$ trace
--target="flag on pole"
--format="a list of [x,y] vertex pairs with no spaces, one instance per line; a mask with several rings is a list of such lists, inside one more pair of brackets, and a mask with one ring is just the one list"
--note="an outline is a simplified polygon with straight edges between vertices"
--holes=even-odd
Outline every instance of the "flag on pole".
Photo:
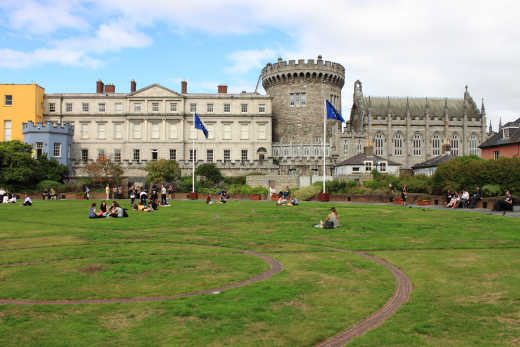
[[345,121],[341,115],[327,99],[326,102],[326,107],[327,115],[327,119],[334,119],[338,120],[342,122],[346,122]]
[[208,130],[207,130],[197,114],[194,115],[195,120],[194,125],[195,123],[195,129],[199,129],[202,130],[207,140],[208,136]]

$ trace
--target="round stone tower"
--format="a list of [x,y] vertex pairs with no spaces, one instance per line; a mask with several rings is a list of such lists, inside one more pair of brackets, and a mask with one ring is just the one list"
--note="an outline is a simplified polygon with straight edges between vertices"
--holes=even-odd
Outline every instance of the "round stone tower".
[[[279,58],[277,63],[268,63],[262,70],[261,76],[262,84],[268,95],[272,96],[273,136],[273,143],[289,144],[287,143],[314,144],[322,141],[323,131],[322,127],[324,107],[324,100],[328,99],[341,113],[341,90],[345,81],[345,68],[340,64],[328,61],[324,61],[320,55],[317,60],[311,59],[305,61],[305,59],[284,61]],[[327,137],[327,143],[334,143],[333,137],[342,124],[334,120],[327,123],[328,132]]]

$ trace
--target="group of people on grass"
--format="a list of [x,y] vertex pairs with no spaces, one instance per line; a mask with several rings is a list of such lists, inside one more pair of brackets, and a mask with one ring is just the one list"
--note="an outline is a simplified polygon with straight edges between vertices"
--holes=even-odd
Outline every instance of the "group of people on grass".
[[286,186],[285,190],[281,190],[278,194],[278,198],[276,201],[276,205],[279,206],[295,206],[299,205],[299,200],[295,197],[291,197],[290,192],[289,186]]
[[49,200],[57,200],[58,196],[54,188],[52,186],[50,189],[46,190],[46,189],[42,191],[41,196],[42,196],[42,200],[48,199]]
[[206,197],[206,202],[208,205],[215,204],[225,204],[229,198],[229,195],[226,190],[225,192],[224,190],[217,193],[219,194],[215,200],[212,200],[210,195],[208,193],[207,199]]
[[121,207],[117,201],[113,201],[110,207],[107,206],[106,201],[103,200],[100,205],[98,212],[97,209],[97,203],[95,202],[92,203],[89,210],[89,218],[119,218],[128,217],[128,215],[125,210],[125,209]]

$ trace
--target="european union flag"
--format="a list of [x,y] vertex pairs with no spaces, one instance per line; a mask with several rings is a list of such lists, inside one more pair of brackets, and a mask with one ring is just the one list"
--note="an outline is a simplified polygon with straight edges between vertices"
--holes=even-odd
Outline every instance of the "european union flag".
[[208,130],[207,130],[197,114],[194,115],[195,121],[195,128],[198,129],[202,130],[207,140],[208,136]]
[[341,115],[328,100],[326,100],[326,104],[327,116],[328,119],[334,119],[338,120],[342,122],[346,122],[345,121]]

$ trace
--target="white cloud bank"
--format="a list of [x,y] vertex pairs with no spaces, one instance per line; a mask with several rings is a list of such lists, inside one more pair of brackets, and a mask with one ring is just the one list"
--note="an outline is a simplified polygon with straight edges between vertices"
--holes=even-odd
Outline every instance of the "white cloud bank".
[[[231,53],[229,72],[240,74],[263,65],[279,53],[286,59],[314,58],[321,53],[325,59],[342,63],[347,69],[346,84],[343,92],[345,105],[350,103],[353,82],[357,79],[363,80],[365,93],[373,95],[462,97],[466,83],[477,102],[485,96],[488,115],[496,123],[499,116],[508,121],[520,112],[520,84],[516,82],[520,72],[520,47],[518,43],[520,28],[516,19],[520,9],[520,2],[509,0],[442,0],[436,1],[414,0],[330,0],[325,2],[294,0],[283,1],[271,0],[245,2],[237,0],[198,0],[184,2],[160,0],[114,0],[108,1],[96,0],[78,1],[74,4],[80,7],[84,5],[99,14],[96,18],[108,18],[110,30],[105,34],[100,26],[92,39],[84,38],[88,48],[83,49],[69,40],[64,41],[70,50],[54,62],[95,66],[98,62],[95,54],[131,47],[144,47],[152,40],[141,31],[155,25],[168,25],[175,32],[193,30],[213,35],[241,35],[271,29],[289,34],[294,40],[294,51],[280,50],[276,45]],[[66,11],[54,26],[47,24],[39,30],[49,32],[63,27],[76,28],[74,23],[89,22],[88,18],[57,0],[44,2],[40,7],[30,7],[35,11],[45,11],[45,6],[55,6]],[[22,52],[4,49],[0,57],[0,67],[22,67],[34,61],[46,61],[46,51],[29,53],[29,58]],[[13,18],[13,25],[21,28],[32,22],[35,14]],[[58,49],[60,42],[47,49]]]

